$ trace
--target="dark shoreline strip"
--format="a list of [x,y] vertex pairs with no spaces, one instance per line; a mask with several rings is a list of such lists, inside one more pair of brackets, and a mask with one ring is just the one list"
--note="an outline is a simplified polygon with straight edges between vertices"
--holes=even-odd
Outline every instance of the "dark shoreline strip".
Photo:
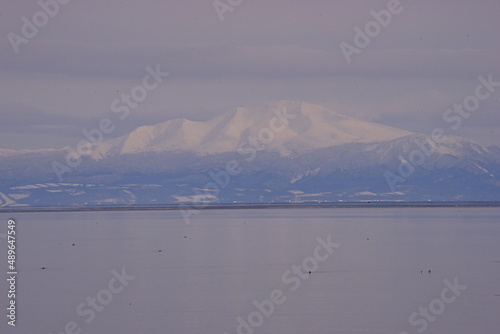
[[291,209],[310,208],[438,208],[461,207],[500,207],[500,202],[445,202],[441,203],[417,202],[345,202],[337,203],[285,203],[259,204],[250,203],[244,204],[240,203],[236,204],[218,204],[200,205],[200,208],[193,205],[156,205],[152,206],[144,205],[116,206],[75,206],[53,207],[17,207],[1,208],[0,213],[46,212],[74,212],[97,211],[138,211],[161,210],[203,210],[226,209],[280,209],[287,208]]

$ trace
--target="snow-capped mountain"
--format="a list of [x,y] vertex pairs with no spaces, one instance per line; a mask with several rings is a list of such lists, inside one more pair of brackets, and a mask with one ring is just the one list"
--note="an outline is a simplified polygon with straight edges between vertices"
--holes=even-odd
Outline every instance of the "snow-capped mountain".
[[182,119],[172,120],[152,126],[140,127],[126,135],[103,142],[77,161],[69,159],[66,150],[0,150],[0,207],[33,206],[113,205],[150,205],[202,203],[231,203],[393,201],[500,201],[500,148],[496,146],[485,147],[467,139],[446,135],[439,139],[345,116],[321,106],[299,102],[282,101],[259,107],[236,108],[206,122],[196,122]]
[[262,107],[237,108],[205,122],[197,122],[184,119],[177,119],[151,126],[142,126],[126,135],[100,144],[91,154],[92,158],[97,159],[123,154],[151,152],[177,151],[192,152],[200,154],[214,154],[238,151],[250,137],[260,138],[263,143],[269,142],[266,146],[267,150],[276,151],[284,155],[292,153],[301,153],[310,150],[356,142],[363,143],[369,143],[385,141],[411,134],[410,132],[346,116],[318,105],[307,103],[287,101],[281,101]]

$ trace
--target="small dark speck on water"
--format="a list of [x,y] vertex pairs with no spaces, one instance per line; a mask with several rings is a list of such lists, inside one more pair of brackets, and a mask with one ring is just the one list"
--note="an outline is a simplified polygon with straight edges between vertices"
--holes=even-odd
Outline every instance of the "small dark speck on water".
[[184,238],[187,238],[187,236],[184,236]]
[[75,243],[73,243],[72,246],[75,246]]
[[43,270],[47,269],[45,267],[41,267],[42,271]]
[[161,248],[159,251],[158,249],[158,252],[162,252]]

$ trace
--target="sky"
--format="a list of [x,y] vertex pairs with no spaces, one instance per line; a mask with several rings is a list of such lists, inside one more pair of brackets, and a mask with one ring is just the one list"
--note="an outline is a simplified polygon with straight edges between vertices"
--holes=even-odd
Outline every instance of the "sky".
[[[442,118],[446,110],[474,95],[481,76],[500,83],[500,0],[374,0],[366,1],[344,0],[155,0],[57,0],[50,0],[30,1],[0,0],[0,148],[20,149],[59,148],[75,144],[83,139],[82,131],[97,128],[101,119],[110,118],[117,127],[105,139],[122,135],[141,125],[150,125],[180,117],[195,120],[206,120],[239,106],[251,106],[279,100],[293,100],[320,104],[342,114],[426,134],[438,127],[445,129],[446,133],[472,139],[483,145],[500,145],[500,86],[482,101],[456,129]],[[154,88],[151,77],[146,95],[124,120],[112,109],[113,102],[136,89],[138,95],[148,73],[147,68],[168,72]],[[349,45],[350,55],[346,56],[340,45]],[[372,12],[379,15],[382,24],[376,22]],[[52,12],[44,15],[41,3]],[[368,37],[370,43],[363,43],[361,33]]]

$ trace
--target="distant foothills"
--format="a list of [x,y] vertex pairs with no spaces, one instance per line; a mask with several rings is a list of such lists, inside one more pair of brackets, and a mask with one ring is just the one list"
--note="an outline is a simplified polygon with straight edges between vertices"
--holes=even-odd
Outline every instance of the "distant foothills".
[[16,150],[0,149],[0,208],[26,207],[171,206],[177,205],[202,207],[232,204],[279,204],[349,203],[470,202],[500,202],[500,146],[484,146],[467,139],[448,135],[446,129],[437,129],[428,134],[419,134],[346,116],[319,105],[292,101],[281,101],[255,107],[237,108],[207,121],[199,122],[176,118],[153,126],[142,126],[123,136],[110,139],[113,129],[109,126],[83,131],[83,139],[76,148],[32,150]]

